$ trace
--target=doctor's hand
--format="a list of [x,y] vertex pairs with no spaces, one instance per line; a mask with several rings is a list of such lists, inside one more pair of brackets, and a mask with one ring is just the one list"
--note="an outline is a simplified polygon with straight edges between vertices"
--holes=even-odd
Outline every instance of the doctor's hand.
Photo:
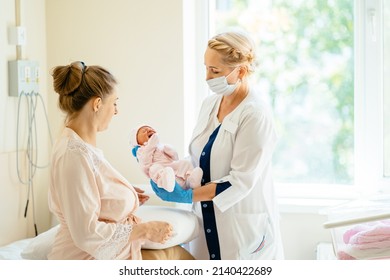
[[140,147],[141,146],[136,145],[138,146],[134,146],[132,149],[132,155],[138,160],[137,156],[137,152]]
[[192,203],[193,195],[193,191],[192,189],[184,190],[176,181],[174,189],[171,193],[162,188],[158,187],[158,185],[152,180],[150,180],[150,183],[154,192],[155,192],[158,197],[165,201],[181,203]]

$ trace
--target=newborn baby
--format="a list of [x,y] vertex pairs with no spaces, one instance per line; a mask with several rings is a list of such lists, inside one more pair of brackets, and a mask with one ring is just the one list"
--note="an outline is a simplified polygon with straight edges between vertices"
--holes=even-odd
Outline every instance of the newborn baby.
[[142,125],[132,130],[130,139],[130,143],[133,148],[132,152],[137,159],[144,173],[160,187],[170,192],[173,191],[176,182],[185,189],[194,188],[200,186],[203,173],[202,169],[198,167],[194,167],[189,160],[179,159],[176,151],[171,146],[160,143],[158,135],[152,127],[146,125]]

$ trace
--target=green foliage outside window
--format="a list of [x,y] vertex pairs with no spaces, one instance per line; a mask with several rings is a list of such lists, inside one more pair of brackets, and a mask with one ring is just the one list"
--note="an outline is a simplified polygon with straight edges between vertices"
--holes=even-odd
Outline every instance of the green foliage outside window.
[[354,179],[353,168],[354,140],[354,71],[353,54],[354,32],[353,1],[345,0],[324,1],[320,0],[293,1],[285,0],[264,1],[236,0],[229,1],[221,0],[216,2],[215,13],[215,28],[217,33],[232,27],[241,27],[251,34],[257,46],[258,66],[254,78],[260,91],[273,107],[280,139],[274,158],[274,166],[276,181],[285,183],[352,184]]

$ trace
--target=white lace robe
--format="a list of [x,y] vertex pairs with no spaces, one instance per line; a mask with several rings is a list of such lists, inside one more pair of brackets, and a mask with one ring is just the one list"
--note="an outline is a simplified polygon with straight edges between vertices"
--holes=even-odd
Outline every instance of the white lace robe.
[[49,208],[56,216],[60,224],[60,228],[55,240],[53,248],[48,257],[50,259],[141,259],[140,249],[142,241],[129,242],[129,237],[134,223],[138,223],[138,219],[133,214],[139,205],[138,196],[134,189],[125,178],[114,169],[104,157],[102,151],[86,143],[71,129],[65,128],[61,137],[56,143],[53,148],[49,194]]

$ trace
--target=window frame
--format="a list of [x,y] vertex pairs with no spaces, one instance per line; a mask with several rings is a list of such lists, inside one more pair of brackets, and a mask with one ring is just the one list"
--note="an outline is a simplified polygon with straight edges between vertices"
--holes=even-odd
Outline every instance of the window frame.
[[[355,47],[354,55],[355,71],[354,78],[355,146],[354,150],[355,174],[353,185],[317,184],[281,184],[275,181],[277,197],[288,198],[342,199],[353,199],[363,195],[367,195],[390,192],[390,178],[384,178],[384,159],[383,98],[383,62],[384,58],[383,43],[384,39],[383,32],[383,0],[354,0],[355,16],[354,41]],[[204,78],[203,56],[209,35],[213,33],[213,29],[208,28],[209,20],[213,16],[209,8],[211,4],[215,3],[215,0],[193,0],[195,16],[193,24],[197,27],[195,32],[194,49],[196,55],[190,56],[194,59],[195,71],[193,79],[195,99],[195,113],[199,112],[201,101],[207,96],[208,91]],[[196,117],[192,121],[187,123],[190,128],[194,128]]]
[[383,0],[356,0],[355,3],[357,17],[355,30],[356,42],[355,60],[356,64],[355,71],[355,185],[362,193],[371,194],[390,191],[390,178],[384,178],[384,113],[383,109],[384,99],[384,78],[383,74],[384,70],[384,37],[383,33],[384,19]]

